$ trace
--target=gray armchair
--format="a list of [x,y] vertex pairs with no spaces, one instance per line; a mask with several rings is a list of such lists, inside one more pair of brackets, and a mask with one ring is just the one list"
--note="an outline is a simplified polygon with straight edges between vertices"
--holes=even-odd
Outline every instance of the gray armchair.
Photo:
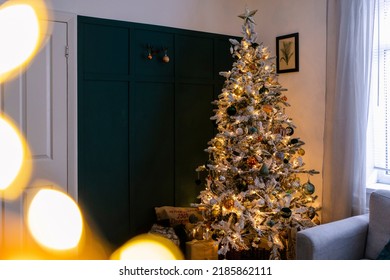
[[333,259],[343,259],[347,260],[360,259],[376,259],[390,239],[390,191],[386,190],[377,190],[371,194],[369,201],[369,214],[356,216],[349,218],[321,225],[301,231],[297,233],[296,248],[296,255],[297,259],[304,260],[314,259],[318,260]]

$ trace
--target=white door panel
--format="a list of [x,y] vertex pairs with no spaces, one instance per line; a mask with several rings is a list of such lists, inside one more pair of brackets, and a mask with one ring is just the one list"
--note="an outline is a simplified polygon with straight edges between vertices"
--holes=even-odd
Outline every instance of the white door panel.
[[55,183],[67,192],[67,82],[66,78],[67,74],[67,67],[65,53],[66,43],[66,24],[55,22],[53,28],[53,33],[45,48],[39,53],[34,62],[25,74],[26,84],[26,114],[27,118],[26,133],[26,137],[31,149],[34,170],[33,175],[34,179],[43,179],[51,181]]
[[14,121],[16,125],[24,135],[26,131],[26,120],[25,111],[24,107],[25,105],[24,101],[26,100],[25,95],[26,94],[25,87],[24,78],[23,73],[10,81],[2,84],[2,111],[10,117]]
[[53,31],[44,49],[39,52],[30,66],[24,73],[13,80],[3,85],[3,102],[2,107],[5,113],[13,119],[25,136],[30,148],[32,155],[33,167],[33,174],[32,179],[42,179],[49,180],[57,184],[67,192],[67,74],[67,67],[65,53],[65,48],[67,44],[66,27],[66,23],[53,22]]
[[52,33],[44,48],[39,52],[30,66],[22,74],[10,81],[1,85],[0,92],[1,111],[13,119],[25,137],[31,149],[33,170],[31,182],[18,200],[11,202],[1,201],[0,214],[0,249],[21,248],[28,242],[24,220],[27,202],[40,187],[59,187],[68,193],[68,142],[67,121],[68,101],[67,60],[65,53],[65,49],[67,45],[67,22],[52,22],[53,26]]

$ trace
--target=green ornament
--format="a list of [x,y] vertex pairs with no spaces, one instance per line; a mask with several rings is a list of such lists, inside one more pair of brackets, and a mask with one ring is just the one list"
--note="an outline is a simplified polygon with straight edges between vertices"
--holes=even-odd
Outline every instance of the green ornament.
[[308,216],[311,220],[312,219],[315,217],[316,213],[316,211],[314,207],[310,206],[308,209],[307,214],[308,212]]
[[294,134],[294,129],[292,127],[288,127],[284,130],[286,131],[286,135],[290,136]]
[[271,227],[275,225],[275,222],[273,220],[269,220],[267,223],[267,225]]
[[231,106],[227,108],[227,114],[230,116],[232,116],[236,114],[237,112],[237,111],[236,107],[232,106]]
[[255,127],[250,127],[249,129],[249,133],[252,134],[256,133],[257,132],[257,128]]
[[261,176],[265,176],[269,175],[269,170],[266,164],[263,164],[259,172]]
[[245,181],[241,181],[237,186],[237,188],[240,192],[248,190],[247,189],[247,183]]
[[268,93],[269,91],[269,89],[264,86],[262,86],[259,91],[260,94]]
[[312,195],[315,191],[315,186],[309,181],[307,182],[303,185],[303,187],[304,193],[308,195]]
[[287,207],[283,207],[280,211],[281,215],[283,218],[287,218],[291,217],[292,213],[291,209]]

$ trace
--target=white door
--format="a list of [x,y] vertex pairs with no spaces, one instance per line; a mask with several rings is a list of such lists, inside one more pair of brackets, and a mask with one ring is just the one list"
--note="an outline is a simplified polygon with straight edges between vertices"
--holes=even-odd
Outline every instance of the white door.
[[26,235],[25,221],[24,217],[27,203],[31,199],[33,192],[42,187],[59,187],[68,193],[68,142],[67,121],[68,103],[67,58],[66,54],[67,44],[67,24],[63,22],[52,22],[53,26],[52,33],[45,46],[37,55],[32,63],[23,73],[13,80],[1,85],[0,94],[1,110],[12,118],[26,138],[31,151],[32,157],[33,172],[31,181],[20,198],[14,202],[1,201],[1,222],[0,241],[4,250],[15,249],[22,249],[29,239]]

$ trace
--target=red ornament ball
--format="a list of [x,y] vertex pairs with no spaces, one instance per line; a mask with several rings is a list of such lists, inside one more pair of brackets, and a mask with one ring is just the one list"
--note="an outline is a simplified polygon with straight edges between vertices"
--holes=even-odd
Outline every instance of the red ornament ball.
[[250,157],[247,159],[247,163],[249,166],[253,166],[257,164],[258,162],[256,158],[254,157]]

